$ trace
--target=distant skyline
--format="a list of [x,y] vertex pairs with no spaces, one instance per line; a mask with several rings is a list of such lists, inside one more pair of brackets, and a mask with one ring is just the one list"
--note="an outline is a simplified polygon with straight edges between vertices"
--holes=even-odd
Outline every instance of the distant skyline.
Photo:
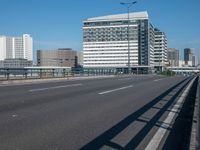
[[[15,36],[20,36],[25,33],[31,34],[34,41],[34,52],[39,49],[70,48],[77,50],[82,50],[82,26],[85,19],[92,17],[116,14],[126,13],[126,9],[119,2],[131,2],[126,0],[78,0],[74,1],[58,0],[48,0],[44,1],[38,0],[1,0],[0,10],[1,8],[0,31],[0,35]],[[200,13],[200,0],[194,0],[191,1],[187,0],[138,0],[136,4],[131,8],[131,12],[148,11],[150,19],[154,26],[157,27],[166,33],[168,40],[168,47],[180,50],[181,57],[183,60],[183,49],[187,47],[195,49],[199,58],[200,52]]]

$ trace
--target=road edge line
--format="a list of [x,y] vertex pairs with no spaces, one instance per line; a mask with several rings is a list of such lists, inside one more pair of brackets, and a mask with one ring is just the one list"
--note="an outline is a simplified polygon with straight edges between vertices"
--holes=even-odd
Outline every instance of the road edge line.
[[154,150],[158,149],[159,146],[164,136],[167,131],[168,127],[170,127],[172,122],[173,121],[175,116],[177,112],[179,112],[180,107],[182,107],[182,105],[186,97],[196,78],[196,77],[192,79],[187,87],[181,95],[180,97],[173,107],[168,115],[159,128],[156,132],[153,137],[150,141],[145,148],[145,150]]

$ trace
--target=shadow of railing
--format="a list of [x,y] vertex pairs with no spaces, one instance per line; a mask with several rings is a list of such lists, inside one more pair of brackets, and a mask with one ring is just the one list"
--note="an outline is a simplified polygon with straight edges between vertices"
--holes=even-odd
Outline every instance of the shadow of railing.
[[[187,78],[170,88],[166,91],[141,108],[125,118],[121,121],[103,133],[99,136],[94,139],[87,144],[83,146],[80,150],[96,150],[101,148],[104,146],[108,146],[108,147],[120,150],[129,149],[133,149],[137,147],[138,145],[143,139],[147,134],[151,128],[152,128],[159,125],[157,123],[159,119],[167,110],[186,85],[189,83],[190,79],[191,78]],[[131,124],[138,120],[142,115],[143,114],[153,107],[154,107],[154,105],[161,101],[166,96],[183,83],[184,83],[184,87],[183,85],[170,99],[156,114],[156,115],[151,118],[141,130],[131,139],[125,147],[123,147],[120,145],[111,141],[111,140],[124,130]]]

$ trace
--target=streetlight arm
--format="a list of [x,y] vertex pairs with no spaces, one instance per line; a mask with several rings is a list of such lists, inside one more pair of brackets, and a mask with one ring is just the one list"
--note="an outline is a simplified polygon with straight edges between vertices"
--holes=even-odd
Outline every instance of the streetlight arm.
[[126,2],[120,2],[120,4],[125,6],[125,7],[129,8],[133,5],[137,3],[137,1],[133,1],[135,2],[124,3]]

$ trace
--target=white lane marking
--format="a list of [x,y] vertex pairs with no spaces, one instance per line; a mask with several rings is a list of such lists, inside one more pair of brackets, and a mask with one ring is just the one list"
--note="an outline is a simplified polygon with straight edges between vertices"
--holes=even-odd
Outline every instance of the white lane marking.
[[180,111],[180,107],[181,107],[185,99],[185,98],[187,95],[195,79],[196,78],[194,78],[187,87],[184,91],[183,93],[171,110],[167,117],[161,125],[161,126],[157,131],[151,140],[146,147],[145,150],[154,150],[158,149],[158,147],[161,142],[161,141],[163,138],[169,127],[172,126],[172,122],[174,119],[176,113]]
[[16,114],[12,115],[13,118],[18,117],[18,116],[19,115]]
[[29,90],[29,92],[33,92],[42,91],[54,89],[64,88],[69,87],[75,87],[83,85],[80,83],[81,84],[76,84],[66,85],[58,86],[43,88],[41,88]]
[[162,79],[158,79],[154,80],[155,82],[163,80],[165,78],[160,78]]
[[101,95],[113,92],[126,89],[133,87],[133,85],[129,85],[129,86],[119,88],[106,91],[98,93],[99,94]]
[[131,78],[121,78],[123,79],[118,79],[119,81],[128,80],[133,79]]

